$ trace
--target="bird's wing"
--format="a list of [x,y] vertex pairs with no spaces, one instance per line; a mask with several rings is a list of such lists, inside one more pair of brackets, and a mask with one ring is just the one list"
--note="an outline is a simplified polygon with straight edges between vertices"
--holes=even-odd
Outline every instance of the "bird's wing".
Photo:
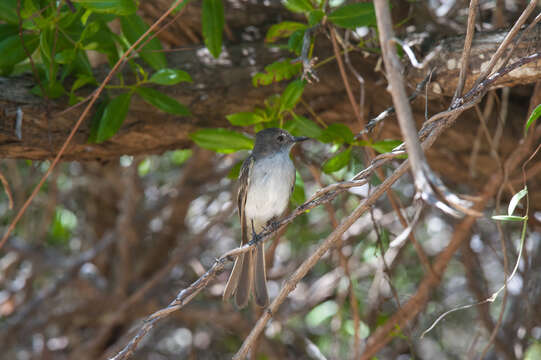
[[254,165],[255,159],[251,154],[243,163],[240,171],[239,178],[238,203],[238,209],[240,218],[241,228],[241,244],[246,244],[249,240],[249,235],[248,228],[246,222],[244,210],[248,191],[249,186],[250,174]]

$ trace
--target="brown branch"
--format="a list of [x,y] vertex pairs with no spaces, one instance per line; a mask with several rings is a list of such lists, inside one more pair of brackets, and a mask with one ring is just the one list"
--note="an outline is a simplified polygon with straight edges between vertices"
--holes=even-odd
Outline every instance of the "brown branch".
[[8,205],[10,210],[13,209],[13,199],[9,186],[9,184],[2,173],[0,173],[0,180],[4,188],[4,193],[5,191],[7,198],[8,196]]
[[467,74],[472,42],[474,34],[476,13],[477,8],[478,0],[471,0],[469,7],[468,19],[467,30],[461,61],[461,66],[458,83],[453,99],[453,100],[457,98],[462,96],[462,94]]
[[512,40],[517,34],[522,26],[526,21],[529,16],[535,8],[537,4],[537,0],[531,0],[527,6],[506,36],[492,57],[487,67],[481,73],[476,81],[476,85],[487,78],[496,64],[496,63],[510,44]]
[[[459,224],[455,227],[455,231],[448,246],[439,254],[434,263],[433,268],[437,278],[426,275],[418,287],[417,291],[403,307],[401,311],[396,312],[386,323],[377,329],[367,341],[367,347],[360,359],[369,359],[373,356],[384,346],[393,339],[393,332],[397,327],[402,327],[417,316],[417,314],[423,310],[429,298],[430,291],[439,284],[447,266],[454,254],[468,237],[471,229],[475,222],[475,217],[468,216]],[[523,159],[527,157],[534,143],[541,136],[541,132],[536,139],[531,138],[519,145],[506,161],[505,166],[508,171],[514,169],[520,164]],[[480,201],[473,207],[480,211],[484,206],[496,193],[501,183],[503,175],[502,173],[497,173],[492,176],[485,186]]]

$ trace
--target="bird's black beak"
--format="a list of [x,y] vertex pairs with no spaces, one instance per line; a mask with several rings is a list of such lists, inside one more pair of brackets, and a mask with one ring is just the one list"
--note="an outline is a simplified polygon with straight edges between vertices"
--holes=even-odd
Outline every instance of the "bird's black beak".
[[308,137],[294,137],[294,142],[300,142],[305,141],[311,139]]

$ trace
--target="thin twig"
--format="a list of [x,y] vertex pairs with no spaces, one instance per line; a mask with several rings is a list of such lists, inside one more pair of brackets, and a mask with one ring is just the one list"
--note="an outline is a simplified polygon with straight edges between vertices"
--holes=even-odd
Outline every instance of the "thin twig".
[[461,97],[464,88],[465,82],[467,75],[472,43],[473,38],[475,29],[475,21],[477,9],[478,0],[471,0],[470,2],[468,16],[467,31],[465,39],[461,62],[461,67],[457,87],[451,103],[453,103],[456,98]]
[[13,199],[9,186],[9,184],[2,173],[0,171],[0,180],[4,188],[4,192],[5,192],[8,199],[9,208],[10,210],[13,209]]
[[341,57],[336,38],[336,32],[335,28],[331,26],[330,29],[331,39],[333,48],[341,76],[346,90],[349,101],[353,109],[358,122],[361,129],[365,126],[363,118],[363,114],[361,114],[360,110],[355,100],[348,80],[345,71],[344,65]]
[[535,8],[537,4],[537,0],[531,0],[527,6],[506,36],[492,57],[488,65],[481,73],[473,86],[475,87],[487,78],[487,77],[492,71],[498,60],[502,55],[527,19],[531,13]]

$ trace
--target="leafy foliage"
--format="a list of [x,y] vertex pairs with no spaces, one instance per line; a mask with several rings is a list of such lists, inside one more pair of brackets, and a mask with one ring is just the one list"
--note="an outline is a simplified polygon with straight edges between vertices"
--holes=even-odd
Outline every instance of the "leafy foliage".
[[216,128],[218,129],[202,129],[193,133],[190,135],[193,141],[199,146],[222,153],[231,153],[240,150],[250,150],[253,146],[253,140],[240,133],[231,130]]
[[[35,65],[39,82],[32,90],[35,95],[57,98],[68,94],[70,105],[84,99],[77,93],[85,86],[97,84],[87,54],[91,50],[105,55],[112,67],[128,47],[138,41],[149,28],[143,19],[136,13],[138,2],[134,0],[80,0],[73,3],[74,10],[64,2],[41,2],[30,0],[20,2],[20,8],[17,12],[18,1],[9,0],[0,2],[0,19],[7,23],[0,25],[0,76],[31,69],[29,56]],[[96,109],[89,141],[99,143],[111,138],[121,126],[128,112],[133,92],[137,92],[147,102],[166,112],[181,116],[189,116],[189,111],[184,105],[154,89],[140,87],[147,83],[162,85],[176,85],[182,82],[191,82],[190,76],[182,70],[167,68],[167,61],[160,41],[151,34],[142,40],[135,53],[156,72],[149,75],[142,66],[133,60],[128,61],[138,82],[134,84],[125,84],[121,75],[119,75],[120,84],[107,86],[106,89],[120,89],[123,93],[119,95],[104,94],[101,107]],[[109,23],[116,19],[120,21],[122,32],[118,34],[112,32]],[[71,83],[71,89],[66,89],[68,76],[76,80]],[[19,30],[19,12],[21,22]]]
[[364,3],[358,3],[348,4],[338,8],[328,15],[328,19],[334,24],[340,27],[347,28],[355,28],[363,26],[376,26],[376,19],[374,7],[372,3]]
[[537,120],[541,115],[541,104],[539,104],[532,112],[525,126],[525,133],[527,133],[529,129]]
[[258,73],[253,76],[252,81],[253,85],[256,87],[260,85],[267,85],[284,80],[287,80],[300,73],[302,67],[300,62],[292,63],[290,59],[285,59],[287,60],[275,62],[265,67],[265,73]]
[[205,43],[211,54],[216,58],[218,58],[221,52],[222,46],[222,35],[224,24],[224,7],[221,0],[203,0],[202,16],[203,28],[203,35]]

